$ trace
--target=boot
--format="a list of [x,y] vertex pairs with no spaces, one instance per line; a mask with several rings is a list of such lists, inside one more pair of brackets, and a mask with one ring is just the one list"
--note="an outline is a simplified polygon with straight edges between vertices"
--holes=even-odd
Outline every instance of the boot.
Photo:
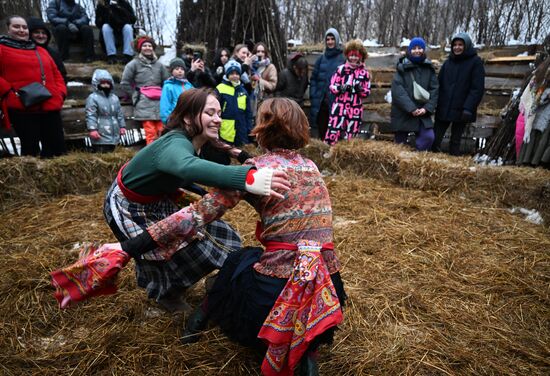
[[200,304],[192,313],[186,322],[184,330],[182,334],[182,338],[180,339],[183,344],[193,343],[198,341],[200,337],[200,333],[206,328],[208,321],[207,314],[203,310]]
[[310,352],[306,352],[303,356],[296,370],[300,376],[319,376],[319,370],[318,366],[316,353]]

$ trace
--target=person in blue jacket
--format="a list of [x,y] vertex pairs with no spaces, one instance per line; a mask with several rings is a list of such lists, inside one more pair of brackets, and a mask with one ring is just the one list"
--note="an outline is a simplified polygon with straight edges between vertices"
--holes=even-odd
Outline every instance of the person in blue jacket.
[[220,104],[222,109],[222,124],[220,130],[220,138],[224,141],[237,146],[250,143],[249,138],[249,134],[252,129],[251,120],[251,112],[248,98],[248,94],[244,86],[240,80],[241,70],[241,66],[236,60],[231,60],[224,65],[225,74],[221,84],[216,87],[219,97]]
[[454,155],[460,155],[460,146],[462,135],[467,123],[472,123],[476,121],[477,109],[482,99],[484,91],[485,72],[483,62],[477,54],[470,37],[467,33],[458,33],[451,40],[451,52],[439,71],[439,97],[436,111],[434,128],[435,139],[431,149],[436,152],[441,151],[441,143],[448,128],[451,123],[451,134],[449,146],[449,154]]
[[176,105],[179,97],[183,92],[194,87],[185,77],[185,62],[180,58],[175,58],[170,61],[169,68],[171,75],[164,83],[162,90],[160,102],[160,117],[163,124],[167,124],[168,119]]
[[323,139],[326,134],[331,106],[335,96],[329,90],[330,80],[339,65],[344,64],[345,60],[343,53],[339,34],[337,30],[333,28],[329,28],[325,34],[325,51],[316,61],[310,80],[310,98],[311,102],[310,115],[310,126],[312,130],[312,135]]

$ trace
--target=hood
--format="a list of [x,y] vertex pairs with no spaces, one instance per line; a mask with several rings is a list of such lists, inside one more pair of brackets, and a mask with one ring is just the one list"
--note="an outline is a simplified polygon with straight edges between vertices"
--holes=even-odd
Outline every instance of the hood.
[[[470,37],[467,33],[461,32],[453,36],[451,40],[451,50],[450,55],[452,58],[456,58],[469,57],[477,54],[474,47]],[[464,52],[460,55],[454,55],[453,51],[452,50],[452,42],[458,39],[460,39],[464,41],[465,47]]]
[[93,74],[92,79],[92,85],[94,89],[98,90],[98,86],[100,82],[100,81],[104,81],[106,80],[110,81],[111,84],[114,90],[114,83],[113,79],[111,75],[107,70],[101,69],[96,69]]
[[42,46],[44,47],[48,46],[52,36],[50,31],[43,20],[40,18],[34,17],[30,17],[27,21],[29,31],[29,35],[34,31],[38,29],[42,29],[46,31],[47,36],[47,40],[45,44]]
[[329,28],[325,33],[324,37],[325,49],[327,49],[326,44],[326,39],[327,35],[331,34],[334,35],[334,36],[336,40],[336,48],[339,49],[342,47],[339,32],[334,28]]

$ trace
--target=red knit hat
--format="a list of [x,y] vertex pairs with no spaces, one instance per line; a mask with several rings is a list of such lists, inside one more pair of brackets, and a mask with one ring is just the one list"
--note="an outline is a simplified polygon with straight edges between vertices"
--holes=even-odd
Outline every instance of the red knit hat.
[[152,43],[153,49],[156,49],[156,44],[153,38],[152,38],[148,36],[140,36],[142,37],[138,37],[135,42],[136,51],[139,53],[141,50],[142,45],[146,42]]

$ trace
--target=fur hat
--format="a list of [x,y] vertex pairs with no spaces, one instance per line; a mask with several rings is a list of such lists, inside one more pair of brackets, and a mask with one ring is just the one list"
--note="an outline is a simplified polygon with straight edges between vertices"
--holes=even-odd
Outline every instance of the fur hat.
[[240,76],[241,72],[241,64],[234,60],[230,60],[225,64],[224,68],[225,72],[225,77],[228,78],[231,73],[236,71],[237,72],[238,72]]
[[137,38],[134,43],[135,47],[135,49],[138,53],[141,52],[142,45],[146,42],[148,42],[152,44],[154,50],[157,46],[153,38],[148,36],[141,36]]
[[367,51],[362,42],[360,39],[355,39],[346,43],[344,50],[344,55],[347,56],[352,51],[357,51],[361,54],[363,63],[368,56],[368,55]]
[[180,67],[185,69],[185,63],[181,58],[177,58],[177,57],[173,59],[172,59],[169,64],[169,72],[171,73],[175,68]]

